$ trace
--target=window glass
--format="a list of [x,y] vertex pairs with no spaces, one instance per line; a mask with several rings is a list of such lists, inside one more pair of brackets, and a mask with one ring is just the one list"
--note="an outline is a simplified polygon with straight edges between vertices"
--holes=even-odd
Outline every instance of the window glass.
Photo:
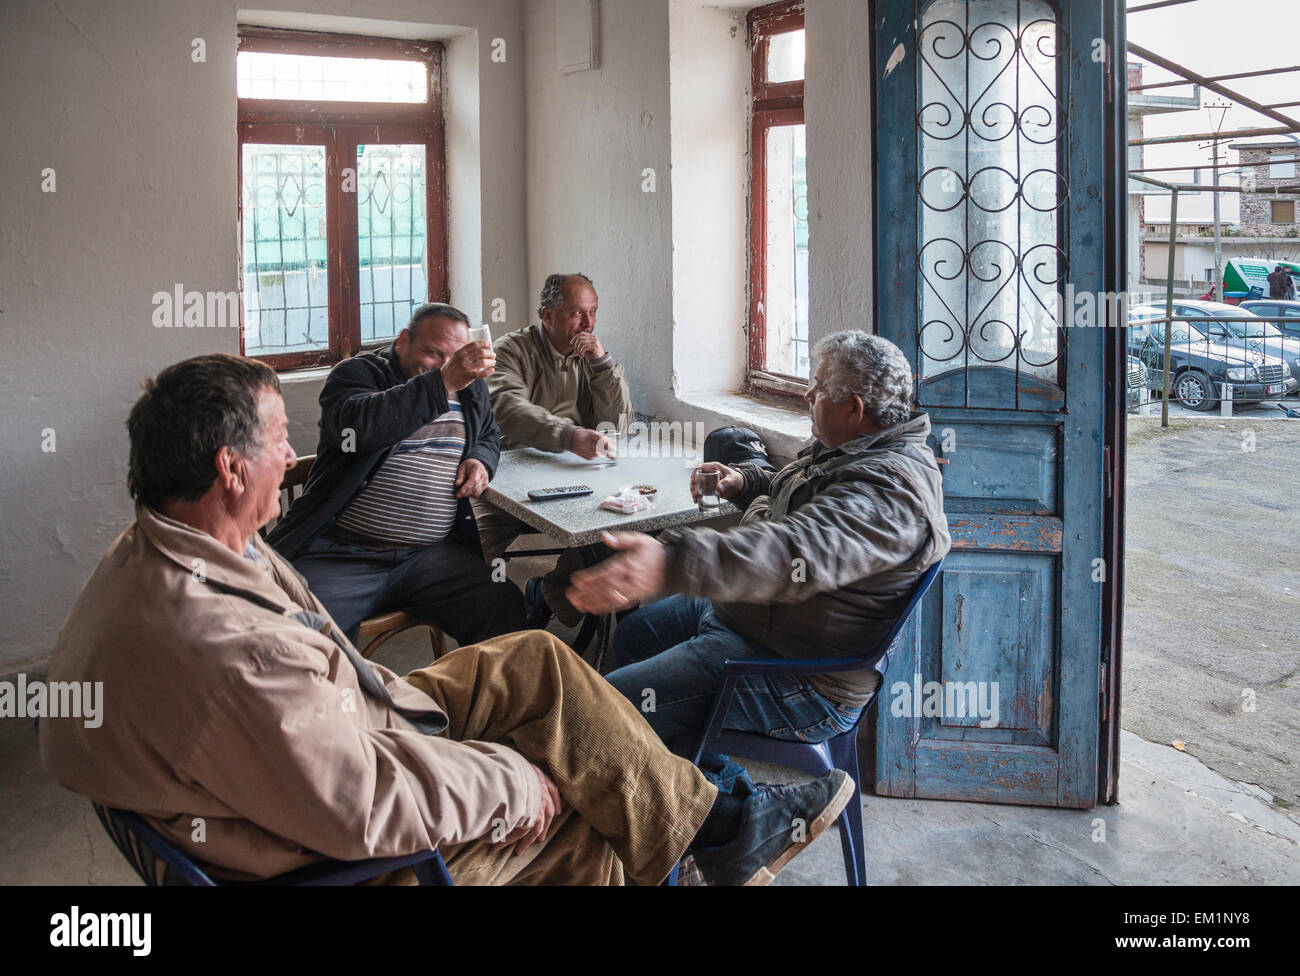
[[805,125],[772,126],[766,133],[766,306],[765,310],[767,370],[807,379],[809,374],[808,321],[808,215],[806,172]]
[[[1058,243],[1060,212],[1066,195],[1058,161],[1060,148],[1056,14],[1047,0],[938,0],[926,6],[918,38],[918,125],[920,132],[917,189],[920,214],[919,287],[921,374],[924,380],[955,371],[999,367],[1056,385],[1059,332],[1062,324],[1060,288],[1066,276],[1065,255]],[[970,403],[976,406],[1003,406],[999,403]]]
[[237,94],[241,98],[326,101],[346,101],[396,103],[425,103],[428,99],[428,71],[425,65],[412,61],[314,56],[241,50],[237,56]]
[[363,144],[357,148],[357,185],[360,322],[360,340],[367,344],[395,337],[409,320],[413,308],[425,302],[428,291],[427,282],[425,152],[424,145],[391,145]]
[[329,349],[327,238],[324,178],[325,147],[305,145],[272,145],[245,143],[242,148],[242,203],[244,342],[246,356],[259,356]]
[[769,83],[778,83],[803,80],[805,72],[805,52],[804,47],[805,33],[803,29],[772,35],[768,42],[767,79]]

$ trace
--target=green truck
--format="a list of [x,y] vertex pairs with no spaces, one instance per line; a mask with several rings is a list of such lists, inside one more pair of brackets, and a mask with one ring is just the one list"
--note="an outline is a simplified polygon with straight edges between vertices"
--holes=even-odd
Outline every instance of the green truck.
[[[1300,264],[1292,261],[1261,258],[1230,258],[1225,263],[1222,301],[1231,304],[1237,304],[1245,299],[1270,298],[1268,276],[1278,264],[1282,265],[1291,277],[1295,286],[1297,295],[1300,295]],[[1202,298],[1215,300],[1213,295],[1208,294]]]

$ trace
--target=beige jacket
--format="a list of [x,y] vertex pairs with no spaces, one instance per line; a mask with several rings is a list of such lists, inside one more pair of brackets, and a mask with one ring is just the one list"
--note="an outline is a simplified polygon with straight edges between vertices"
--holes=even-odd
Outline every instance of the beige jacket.
[[[259,538],[253,541],[262,562],[238,555],[207,534],[137,505],[137,521],[118,538],[92,575],[59,635],[49,674],[51,681],[103,681],[102,727],[89,730],[79,718],[43,719],[40,726],[42,760],[60,783],[101,803],[139,812],[185,852],[231,878],[266,877],[302,866],[322,856],[348,860],[405,854],[488,835],[497,817],[508,830],[537,818],[541,801],[538,783],[525,758],[502,744],[457,741],[421,732],[401,714],[363,690],[350,660],[326,631],[333,621],[292,568]],[[447,718],[432,699],[385,668],[371,664],[397,707],[443,729]],[[285,615],[305,610],[320,615],[320,631]]]
[[569,449],[574,430],[579,426],[594,430],[602,422],[624,427],[636,419],[623,366],[614,362],[609,354],[594,361],[571,355],[562,357],[555,352],[540,323],[502,336],[494,344],[496,370],[487,380],[494,415],[502,436],[502,450],[529,446],[556,454]]

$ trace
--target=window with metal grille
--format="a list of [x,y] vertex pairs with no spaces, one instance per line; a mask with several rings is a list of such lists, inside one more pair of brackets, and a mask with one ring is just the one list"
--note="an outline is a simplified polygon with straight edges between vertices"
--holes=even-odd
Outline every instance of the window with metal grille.
[[445,181],[441,95],[441,43],[248,28],[241,28],[237,58],[241,254],[241,350],[280,369],[332,364],[366,347],[385,345],[401,331],[416,305],[448,298]]
[[809,372],[808,307],[808,213],[804,113],[804,17],[802,0],[769,5],[749,11],[748,26],[752,57],[751,172],[749,238],[749,379],[752,387],[784,393],[798,393],[806,389]]

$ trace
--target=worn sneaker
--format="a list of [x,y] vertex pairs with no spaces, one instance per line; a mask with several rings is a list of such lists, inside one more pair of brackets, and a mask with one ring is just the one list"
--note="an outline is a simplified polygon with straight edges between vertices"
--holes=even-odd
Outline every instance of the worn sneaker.
[[747,799],[737,836],[730,843],[719,847],[693,849],[696,864],[708,885],[769,885],[784,866],[833,823],[854,796],[855,786],[852,777],[840,770],[834,770],[805,785],[762,786]]
[[531,629],[545,629],[552,615],[551,609],[542,595],[541,576],[528,579],[525,588],[525,615],[527,626]]

